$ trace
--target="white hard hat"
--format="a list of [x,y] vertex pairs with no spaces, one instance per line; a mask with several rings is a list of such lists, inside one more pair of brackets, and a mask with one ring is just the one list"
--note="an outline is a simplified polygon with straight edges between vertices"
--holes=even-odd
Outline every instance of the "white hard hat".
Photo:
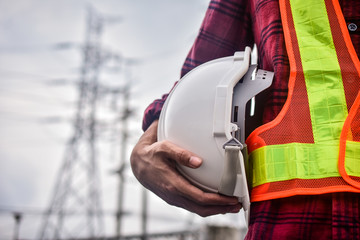
[[273,74],[262,70],[256,70],[256,65],[250,65],[251,48],[247,47],[244,52],[236,52],[233,56],[216,59],[196,67],[182,78],[170,93],[164,105],[159,119],[158,132],[158,140],[167,140],[194,153],[203,159],[201,167],[194,169],[178,165],[178,170],[194,184],[207,191],[220,193],[226,195],[238,197],[245,211],[249,210],[250,202],[243,157],[241,151],[244,147],[245,135],[245,107],[247,102],[260,92],[271,85]]

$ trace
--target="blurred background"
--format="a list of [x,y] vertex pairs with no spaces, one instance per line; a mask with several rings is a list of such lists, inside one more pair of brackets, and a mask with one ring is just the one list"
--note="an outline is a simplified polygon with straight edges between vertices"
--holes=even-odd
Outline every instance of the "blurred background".
[[204,226],[228,226],[244,230],[245,224],[240,214],[201,218],[175,207],[170,206],[143,188],[132,175],[128,160],[132,148],[141,134],[141,121],[143,113],[148,104],[170,90],[173,84],[179,77],[182,64],[196,36],[209,1],[201,0],[18,0],[12,1],[0,0],[0,203],[0,239],[106,239],[130,238],[144,239],[148,236],[186,236],[180,233],[196,232]]

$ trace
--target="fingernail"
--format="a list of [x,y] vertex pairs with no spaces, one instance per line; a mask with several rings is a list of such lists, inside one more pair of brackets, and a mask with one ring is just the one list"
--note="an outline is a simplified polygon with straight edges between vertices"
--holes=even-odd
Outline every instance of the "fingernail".
[[200,158],[193,156],[191,157],[190,158],[189,163],[191,167],[199,167],[201,165],[202,161]]

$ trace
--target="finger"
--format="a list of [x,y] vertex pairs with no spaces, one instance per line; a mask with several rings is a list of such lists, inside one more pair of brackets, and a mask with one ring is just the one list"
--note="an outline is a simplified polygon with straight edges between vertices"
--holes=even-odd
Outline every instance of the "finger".
[[240,210],[242,206],[235,197],[228,197],[213,193],[206,193],[199,189],[191,185],[184,180],[186,182],[180,185],[187,186],[182,189],[191,189],[188,193],[183,194],[182,192],[178,191],[179,181],[174,181],[173,184],[167,186],[166,191],[159,191],[159,189],[156,189],[157,194],[161,197],[168,203],[172,205],[180,207],[204,217],[217,214],[236,213]]
[[206,205],[236,205],[238,202],[238,198],[236,197],[221,195],[217,193],[214,193],[206,192],[190,183],[188,180],[181,176],[178,176],[174,182],[173,186],[174,186],[173,192],[177,192],[178,194],[179,195],[197,204]]
[[182,198],[180,202],[181,202],[180,207],[187,209],[187,210],[195,213],[203,217],[219,214],[234,213],[238,213],[242,207],[241,203],[238,203],[234,205],[205,205],[197,204],[185,198]]
[[[237,201],[239,200],[235,197],[230,197],[221,195],[214,193],[207,193],[193,186],[188,183],[181,184],[185,188],[192,189],[184,194],[178,190],[179,182],[177,181],[171,186],[166,189],[170,192],[165,192],[159,193],[165,201],[170,204],[176,206],[180,207],[195,213],[203,217],[217,214],[234,213],[239,212],[243,205]],[[174,194],[167,194],[171,192]],[[183,181],[187,181],[186,179]]]

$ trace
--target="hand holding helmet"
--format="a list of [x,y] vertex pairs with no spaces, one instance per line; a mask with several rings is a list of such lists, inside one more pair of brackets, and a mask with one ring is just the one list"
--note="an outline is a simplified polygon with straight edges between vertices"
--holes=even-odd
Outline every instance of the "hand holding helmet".
[[192,168],[196,168],[200,166],[202,161],[192,153],[181,148],[167,141],[163,141],[157,142],[157,131],[158,123],[156,120],[142,136],[134,148],[131,157],[131,164],[134,174],[140,183],[160,197],[168,203],[175,206],[183,208],[204,217],[217,214],[222,214],[231,212],[233,213],[237,212],[241,209],[241,205],[236,197],[223,196],[218,194],[205,192],[192,184],[181,175],[176,168],[176,164]]

